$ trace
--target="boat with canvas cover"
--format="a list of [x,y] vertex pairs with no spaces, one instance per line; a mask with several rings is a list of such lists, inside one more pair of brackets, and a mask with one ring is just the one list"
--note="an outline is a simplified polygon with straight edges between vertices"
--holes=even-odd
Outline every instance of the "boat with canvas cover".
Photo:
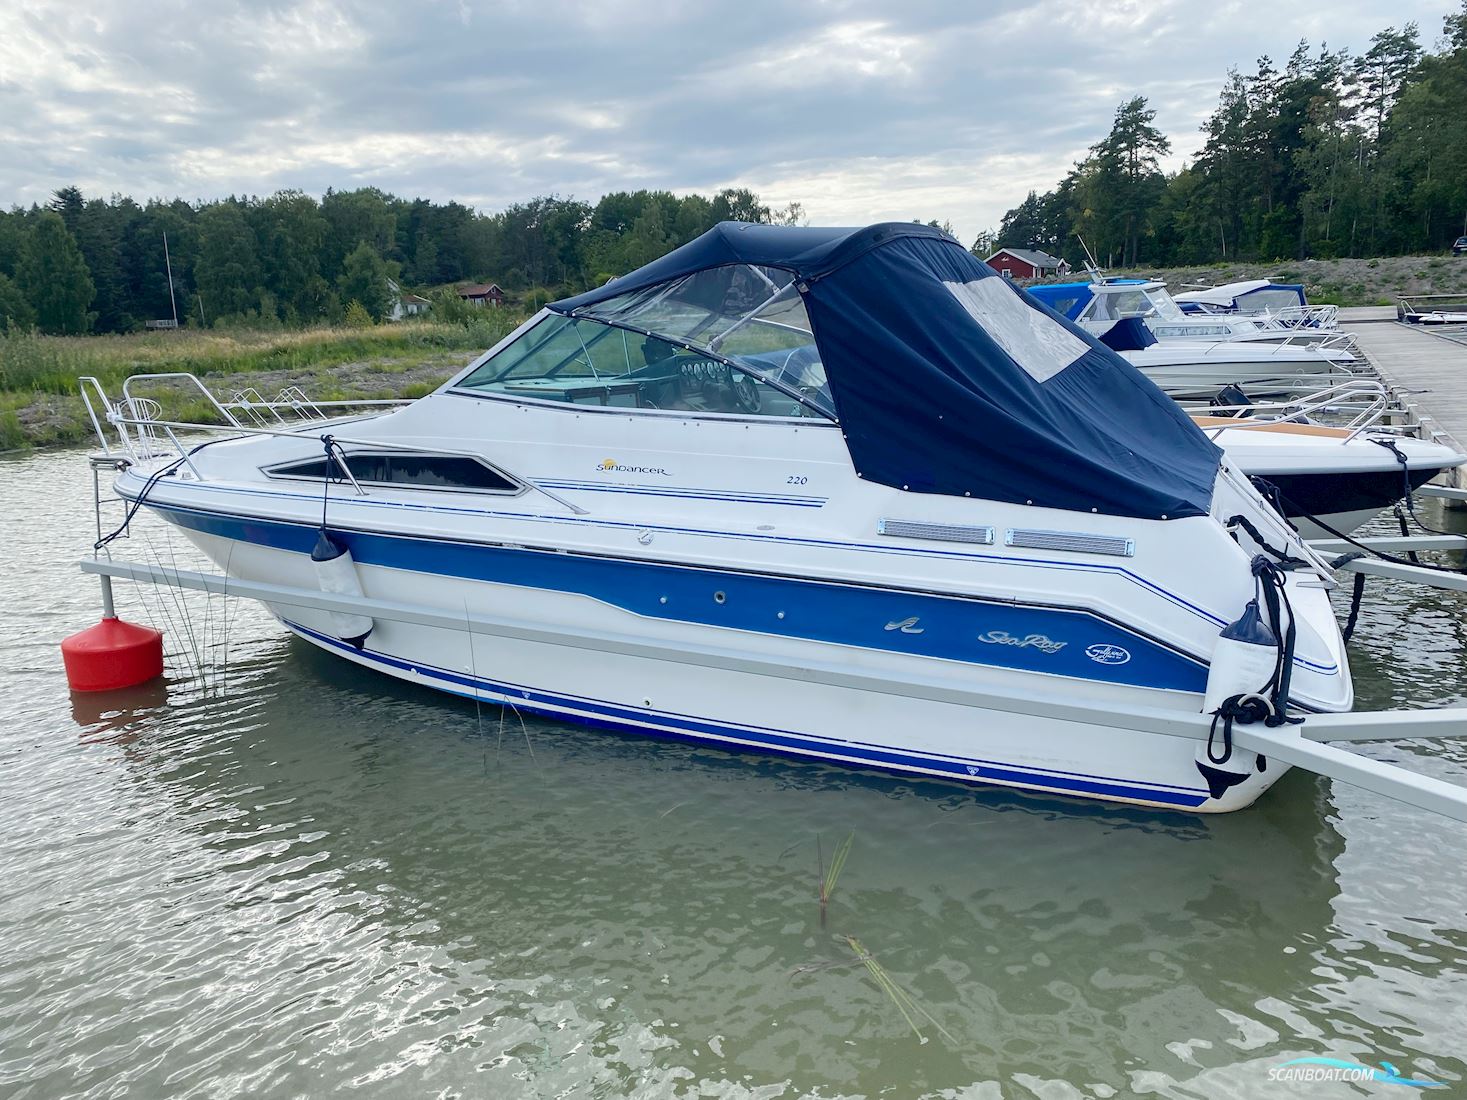
[[1039,301],[1077,323],[1114,350],[1172,396],[1182,399],[1208,398],[1226,385],[1238,385],[1259,398],[1317,389],[1331,381],[1344,380],[1364,370],[1364,363],[1343,343],[1237,341],[1228,338],[1159,340],[1149,325],[1152,308],[1145,294],[1130,284],[1109,282],[1035,285],[1027,289]]
[[1096,271],[1088,282],[1045,284],[1038,296],[1053,308],[1088,328],[1091,321],[1104,322],[1097,334],[1110,327],[1110,322],[1129,317],[1141,317],[1158,341],[1230,342],[1333,347],[1353,352],[1354,339],[1331,325],[1304,326],[1288,322],[1265,311],[1257,313],[1186,313],[1168,291],[1166,284],[1155,280],[1102,276]]
[[[115,488],[178,527],[232,579],[361,596],[360,615],[279,602],[269,605],[289,630],[342,658],[421,685],[621,730],[1099,799],[1209,812],[1245,807],[1288,770],[1231,743],[1232,722],[1350,709],[1353,694],[1324,564],[1174,402],[1094,337],[1029,299],[941,231],[910,223],[827,230],[727,223],[635,272],[543,310],[428,396],[390,412],[326,423],[251,429],[128,466]],[[1213,724],[1207,744],[1115,716],[1136,711]],[[417,609],[373,619],[373,608]]]
[[1280,324],[1302,328],[1335,329],[1338,324],[1338,307],[1333,305],[1316,305],[1309,303],[1302,285],[1277,283],[1267,279],[1253,279],[1184,291],[1175,295],[1175,300],[1184,313],[1196,315],[1238,315],[1268,318]]

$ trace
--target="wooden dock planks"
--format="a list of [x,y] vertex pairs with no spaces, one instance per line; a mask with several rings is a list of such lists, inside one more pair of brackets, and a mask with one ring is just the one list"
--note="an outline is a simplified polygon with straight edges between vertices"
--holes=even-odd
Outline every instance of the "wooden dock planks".
[[[1459,343],[1424,328],[1392,322],[1349,325],[1362,351],[1404,404],[1424,422],[1424,436],[1434,432],[1449,437],[1442,440],[1467,454],[1467,343]],[[1447,484],[1467,489],[1467,475],[1458,467]]]

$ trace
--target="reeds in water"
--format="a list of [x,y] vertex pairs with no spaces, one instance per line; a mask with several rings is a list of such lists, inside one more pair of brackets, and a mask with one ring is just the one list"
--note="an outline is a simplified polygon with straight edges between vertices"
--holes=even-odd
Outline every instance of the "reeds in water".
[[845,940],[877,985],[893,1003],[921,1042],[925,1043],[927,1040],[915,1018],[920,1015],[951,1043],[956,1043],[956,1039],[924,1008],[898,984],[869,951],[853,936],[846,935]]
[[826,926],[828,905],[850,852],[854,839],[853,830],[835,851],[829,869],[824,869],[820,838],[817,833],[817,867],[819,874],[819,890],[820,922],[822,927]]

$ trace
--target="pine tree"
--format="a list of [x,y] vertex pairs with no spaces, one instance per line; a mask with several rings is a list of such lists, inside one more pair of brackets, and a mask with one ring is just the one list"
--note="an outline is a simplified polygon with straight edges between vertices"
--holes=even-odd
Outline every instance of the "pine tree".
[[96,315],[87,311],[95,295],[95,288],[83,256],[61,216],[49,210],[40,214],[22,252],[17,270],[17,282],[35,313],[37,326],[44,332],[59,334],[81,334],[90,330]]

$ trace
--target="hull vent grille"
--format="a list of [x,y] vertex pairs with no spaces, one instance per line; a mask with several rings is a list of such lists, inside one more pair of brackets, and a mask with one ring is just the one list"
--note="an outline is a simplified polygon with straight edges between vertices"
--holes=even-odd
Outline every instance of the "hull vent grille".
[[1006,545],[1014,547],[1127,557],[1134,556],[1134,541],[1123,537],[1097,535],[1085,533],[1023,529],[1010,529],[1006,535]]
[[986,545],[992,545],[994,541],[994,529],[988,526],[977,526],[955,525],[887,519],[878,521],[878,533],[884,536]]

